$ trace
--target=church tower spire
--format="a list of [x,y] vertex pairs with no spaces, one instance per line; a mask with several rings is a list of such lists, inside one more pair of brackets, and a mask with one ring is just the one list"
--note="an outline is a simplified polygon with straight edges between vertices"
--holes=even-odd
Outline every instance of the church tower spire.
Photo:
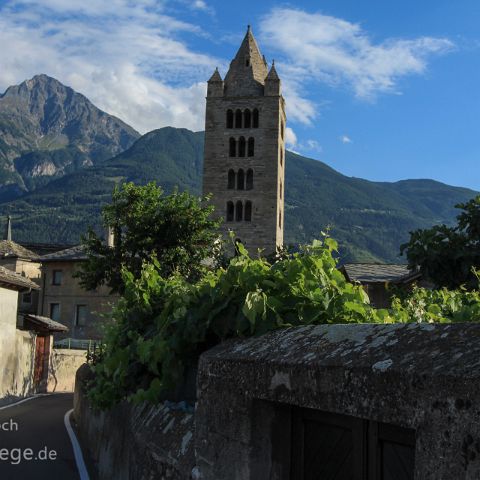
[[223,81],[218,68],[208,82],[206,105],[203,194],[211,194],[216,216],[223,217],[222,231],[226,234],[230,231],[235,232],[236,238],[242,242],[253,255],[259,247],[266,254],[274,253],[283,243],[284,204],[285,138],[286,117],[284,100],[281,94],[281,82],[274,65],[268,71],[268,65],[257,44],[250,27],[249,27]]
[[250,26],[248,26],[247,32],[237,53],[231,63],[225,79],[225,91],[227,95],[237,96],[254,95],[259,95],[263,94],[263,88],[267,72],[267,68],[263,57],[251,30]]

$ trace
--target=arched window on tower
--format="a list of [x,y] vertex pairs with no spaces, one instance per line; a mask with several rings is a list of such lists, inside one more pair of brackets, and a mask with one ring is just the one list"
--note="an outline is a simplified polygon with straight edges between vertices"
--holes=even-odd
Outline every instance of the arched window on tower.
[[282,214],[280,210],[279,215],[279,228],[282,228]]
[[280,153],[280,165],[283,166],[283,159],[284,153],[283,146],[281,146]]
[[236,208],[235,206],[236,215],[235,217],[236,221],[242,221],[243,217],[243,205],[241,201],[240,200],[236,202]]
[[228,184],[227,188],[230,189],[234,189],[235,187],[235,174],[234,170],[230,169],[228,172]]
[[238,156],[241,157],[245,157],[246,149],[246,142],[244,137],[240,137],[239,142]]
[[279,190],[279,194],[281,200],[282,198],[282,182],[280,179]]
[[237,109],[235,113],[235,128],[242,128],[242,113],[240,109]]
[[237,176],[237,189],[240,190],[244,190],[245,178],[244,171],[243,169],[239,169]]
[[226,128],[230,129],[233,128],[234,120],[234,115],[232,110],[230,108],[228,111],[227,109],[226,120]]
[[253,188],[253,171],[252,169],[248,169],[246,175],[246,190],[252,190]]
[[253,111],[253,128],[259,128],[259,113],[258,109],[255,108]]
[[231,137],[229,140],[229,156],[231,157],[235,157],[236,155],[236,142],[235,138]]
[[253,157],[254,155],[254,138],[252,137],[251,136],[248,140],[248,157]]
[[251,113],[249,109],[246,109],[244,112],[244,128],[251,128]]
[[229,222],[234,220],[234,204],[232,201],[228,201],[227,203],[226,212],[226,220],[229,221]]
[[284,137],[284,124],[282,120],[281,122],[281,138],[283,141]]
[[251,221],[252,219],[252,202],[250,201],[246,201],[245,206],[245,218],[244,216],[245,221]]

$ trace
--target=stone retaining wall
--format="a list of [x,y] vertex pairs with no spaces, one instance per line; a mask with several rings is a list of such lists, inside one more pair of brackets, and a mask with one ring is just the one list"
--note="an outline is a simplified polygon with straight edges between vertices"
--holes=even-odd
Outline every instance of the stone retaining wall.
[[361,422],[379,422],[414,432],[414,478],[420,480],[472,480],[480,478],[480,323],[442,325],[420,324],[380,325],[322,325],[276,331],[257,338],[227,342],[203,354],[199,364],[196,415],[196,460],[202,480],[292,479],[290,471],[294,448],[292,428],[294,412],[323,412],[356,418]]
[[[418,324],[376,325],[321,325],[280,330],[255,338],[228,341],[201,355],[198,372],[195,417],[183,404],[163,403],[157,406],[121,404],[107,413],[95,413],[90,409],[83,390],[79,386],[89,368],[79,370],[75,395],[75,415],[83,442],[95,459],[101,479],[125,479],[278,480],[298,480],[303,477],[292,473],[298,462],[298,433],[304,434],[298,420],[320,424],[327,418],[356,423],[363,435],[351,437],[363,447],[362,460],[372,466],[381,457],[378,441],[396,442],[396,434],[409,439],[405,442],[410,469],[404,478],[419,480],[474,480],[480,477],[480,323],[442,325]],[[391,439],[380,438],[390,430]],[[315,446],[320,428],[311,444]]]
[[87,350],[62,349],[54,348],[50,354],[48,374],[47,392],[74,392],[75,380],[76,373],[80,366],[86,362]]
[[192,470],[195,465],[193,440],[194,426],[193,408],[189,408],[185,403],[164,402],[156,406],[145,404],[134,406],[125,402],[106,412],[100,412],[92,410],[86,397],[84,385],[89,376],[90,368],[86,365],[78,369],[74,400],[74,416],[82,444],[89,452],[94,461],[98,476],[101,480],[145,480],[149,479],[162,480],[186,480],[190,478]]

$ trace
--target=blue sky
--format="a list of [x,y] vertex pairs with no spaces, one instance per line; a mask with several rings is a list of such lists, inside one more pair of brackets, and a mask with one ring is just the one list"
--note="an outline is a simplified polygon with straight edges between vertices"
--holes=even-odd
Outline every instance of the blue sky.
[[480,121],[480,1],[425,0],[421,1],[401,0],[331,0],[288,3],[264,1],[225,2],[206,0],[157,1],[153,0],[0,0],[0,91],[39,73],[49,74],[86,95],[99,107],[123,119],[142,133],[167,125],[198,130],[203,129],[205,82],[217,65],[224,74],[244,35],[247,24],[251,24],[260,47],[269,62],[274,58],[283,83],[287,106],[290,148],[300,153],[323,161],[346,175],[381,181],[394,181],[409,178],[431,178],[451,184],[480,190]]

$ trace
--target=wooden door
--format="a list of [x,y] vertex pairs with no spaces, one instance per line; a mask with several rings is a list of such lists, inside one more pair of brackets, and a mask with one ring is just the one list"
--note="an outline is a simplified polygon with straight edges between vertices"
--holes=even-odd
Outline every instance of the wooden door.
[[414,480],[415,431],[408,429],[349,416],[306,409],[295,409],[292,413],[291,464],[291,480]]
[[363,480],[365,476],[365,466],[363,461],[365,440],[364,435],[364,421],[357,418],[306,409],[299,409],[293,414],[292,445],[292,479],[305,480]]
[[48,369],[50,350],[50,336],[46,335],[45,336],[37,335],[36,340],[35,360],[34,367],[34,388],[36,393],[45,393],[47,389]]

